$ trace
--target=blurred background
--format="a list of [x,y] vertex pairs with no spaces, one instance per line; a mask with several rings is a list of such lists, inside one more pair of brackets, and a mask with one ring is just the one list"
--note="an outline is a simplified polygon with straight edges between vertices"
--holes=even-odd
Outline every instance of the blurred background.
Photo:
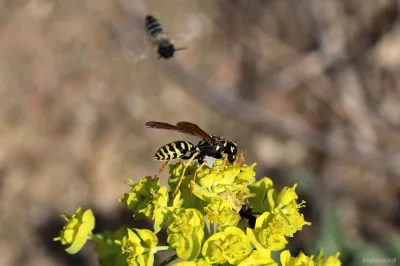
[[[252,0],[218,1],[172,0],[168,1],[112,0],[1,0],[0,8],[0,265],[96,265],[96,256],[89,246],[75,256],[67,255],[60,244],[51,242],[62,226],[61,213],[75,211],[77,207],[92,208],[97,219],[96,230],[114,229],[125,223],[133,223],[131,216],[117,201],[130,188],[123,183],[129,176],[134,180],[157,173],[161,163],[151,159],[157,149],[170,141],[187,140],[196,143],[198,139],[174,132],[144,128],[145,121],[154,120],[169,122],[192,121],[207,131],[236,141],[244,148],[247,163],[257,162],[257,177],[269,176],[279,189],[298,183],[299,198],[307,201],[307,208],[302,209],[312,226],[306,227],[290,241],[292,251],[313,254],[321,247],[327,255],[341,251],[342,265],[363,265],[362,258],[400,258],[400,29],[399,0]],[[144,32],[144,16],[149,13],[158,18],[178,47],[189,46],[170,60],[158,60]]]

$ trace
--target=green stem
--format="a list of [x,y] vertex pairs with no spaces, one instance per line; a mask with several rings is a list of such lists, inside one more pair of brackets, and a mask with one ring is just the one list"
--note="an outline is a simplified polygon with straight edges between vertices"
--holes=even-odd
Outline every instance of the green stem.
[[173,255],[165,260],[159,265],[161,266],[165,266],[169,264],[171,262],[179,258],[178,257],[175,253],[174,255]]
[[214,233],[214,223],[209,223],[210,228],[209,232],[210,230],[210,235],[213,235]]
[[98,243],[104,242],[104,239],[103,239],[101,234],[95,234],[91,233],[88,235],[88,239],[89,239]]
[[175,249],[169,246],[157,246],[152,249],[154,253],[158,251],[165,250],[173,250]]
[[207,225],[207,221],[204,225],[204,234],[205,234],[204,238],[207,239],[209,238],[210,234],[210,233],[209,229]]

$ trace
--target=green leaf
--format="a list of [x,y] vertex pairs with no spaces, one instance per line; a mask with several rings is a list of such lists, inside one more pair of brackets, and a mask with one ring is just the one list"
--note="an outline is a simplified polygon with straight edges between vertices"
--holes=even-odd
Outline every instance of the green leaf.
[[314,250],[322,249],[324,252],[324,254],[334,254],[343,247],[343,240],[342,235],[340,229],[340,223],[336,209],[332,206],[328,206],[325,210],[325,214],[324,215],[318,232],[316,238]]

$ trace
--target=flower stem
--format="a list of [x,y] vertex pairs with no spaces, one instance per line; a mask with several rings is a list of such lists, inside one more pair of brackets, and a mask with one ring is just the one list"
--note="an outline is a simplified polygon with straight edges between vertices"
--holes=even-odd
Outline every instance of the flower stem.
[[210,237],[210,232],[208,227],[206,222],[204,225],[204,229],[205,239],[208,239],[209,235]]
[[161,266],[165,266],[169,264],[171,262],[177,259],[179,257],[175,254],[171,256],[165,260],[159,265]]
[[104,242],[104,240],[101,234],[95,234],[91,233],[88,235],[88,239],[94,241],[98,243]]
[[154,253],[158,251],[165,250],[173,250],[175,249],[169,246],[157,246],[152,249]]

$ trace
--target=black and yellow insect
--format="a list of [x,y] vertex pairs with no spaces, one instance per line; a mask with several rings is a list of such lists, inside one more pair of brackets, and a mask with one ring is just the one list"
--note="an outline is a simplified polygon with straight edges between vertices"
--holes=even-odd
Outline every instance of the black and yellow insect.
[[159,55],[159,59],[162,58],[167,59],[173,57],[175,51],[187,49],[187,47],[175,48],[171,40],[168,35],[164,30],[160,23],[155,17],[151,15],[147,15],[145,19],[145,27],[149,37],[150,41],[157,51]]
[[[190,159],[195,160],[197,159],[198,163],[203,163],[206,156],[212,157],[218,159],[222,159],[225,153],[230,164],[235,161],[237,153],[237,145],[234,141],[227,140],[220,136],[214,135],[210,135],[203,131],[201,128],[194,124],[189,122],[180,122],[176,125],[172,125],[167,123],[151,121],[146,123],[146,126],[150,128],[154,128],[177,131],[186,134],[197,136],[203,139],[195,146],[187,141],[176,141],[165,145],[158,149],[158,150],[153,158],[161,161],[175,159]],[[196,157],[192,158],[196,152]],[[189,156],[185,154],[190,153]]]
[[174,159],[178,158],[185,159],[190,159],[190,157],[189,156],[185,156],[185,154],[193,150],[194,146],[193,144],[187,141],[175,141],[161,147],[156,153],[154,157],[155,160],[157,160],[161,161]]
[[159,170],[158,177],[160,173],[166,166],[171,159],[182,159],[189,160],[184,168],[182,176],[173,194],[175,195],[180,185],[187,167],[192,160],[197,160],[200,166],[196,172],[206,163],[204,159],[207,156],[212,157],[216,159],[220,159],[224,158],[231,163],[235,161],[237,156],[238,146],[234,141],[227,140],[220,136],[208,134],[195,124],[188,122],[180,122],[175,125],[162,122],[151,121],[146,123],[146,127],[160,129],[177,131],[182,133],[200,137],[202,139],[195,145],[187,141],[176,141],[165,145],[158,149],[153,158],[160,161],[167,161]]

